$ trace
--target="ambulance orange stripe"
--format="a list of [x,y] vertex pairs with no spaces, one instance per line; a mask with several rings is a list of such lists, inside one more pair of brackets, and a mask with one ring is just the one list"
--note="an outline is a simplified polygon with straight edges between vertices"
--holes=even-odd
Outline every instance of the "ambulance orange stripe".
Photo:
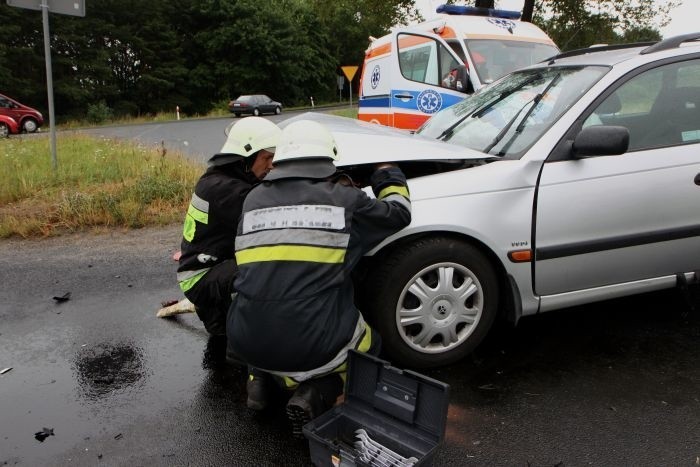
[[372,123],[377,123],[388,126],[391,126],[392,115],[388,114],[363,113],[362,113],[358,113],[358,119],[364,121]]
[[366,57],[367,59],[372,58],[374,58],[380,55],[389,54],[391,51],[391,43],[387,43],[387,44],[382,45],[367,51],[366,53]]
[[394,113],[394,126],[398,128],[407,129],[416,129],[422,125],[429,117],[428,115],[405,114],[403,113]]
[[443,31],[438,35],[444,39],[458,38],[456,32],[453,28],[449,27],[444,27]]
[[398,43],[399,48],[405,48],[417,45],[428,43],[433,41],[432,39],[422,36],[399,34],[399,38]]

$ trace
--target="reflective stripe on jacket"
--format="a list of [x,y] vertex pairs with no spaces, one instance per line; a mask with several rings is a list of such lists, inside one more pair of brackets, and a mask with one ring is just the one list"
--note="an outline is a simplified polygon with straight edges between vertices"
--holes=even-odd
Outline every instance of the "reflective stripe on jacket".
[[387,237],[410,223],[410,199],[404,175],[398,168],[378,170],[371,179],[377,199],[370,198],[363,190],[332,181],[303,178],[279,178],[264,182],[251,191],[245,201],[236,241],[236,258],[240,271],[234,286],[238,292],[228,319],[229,342],[235,352],[253,366],[279,373],[301,373],[327,366],[353,339],[360,314],[354,305],[351,272],[363,256]]
[[243,206],[243,200],[258,180],[252,173],[245,171],[242,162],[210,167],[197,182],[184,222],[180,256],[177,278],[182,291],[186,292],[194,286],[211,267],[223,261],[234,257],[235,247],[235,234]]

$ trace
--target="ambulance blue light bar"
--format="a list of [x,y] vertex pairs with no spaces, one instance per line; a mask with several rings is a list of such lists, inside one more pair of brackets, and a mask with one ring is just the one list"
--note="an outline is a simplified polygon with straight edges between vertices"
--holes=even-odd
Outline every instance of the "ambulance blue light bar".
[[484,16],[516,20],[521,17],[521,13],[517,11],[486,8],[471,7],[458,5],[452,5],[444,4],[438,6],[436,9],[436,13],[443,13],[451,15],[463,15]]

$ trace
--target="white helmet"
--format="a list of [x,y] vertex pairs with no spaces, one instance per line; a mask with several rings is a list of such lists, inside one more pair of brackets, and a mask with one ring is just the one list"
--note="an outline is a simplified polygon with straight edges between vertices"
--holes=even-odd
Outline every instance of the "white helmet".
[[334,139],[330,132],[322,125],[317,122],[309,120],[300,120],[290,124],[283,129],[272,164],[288,161],[307,159],[329,159],[333,161],[338,159],[338,150]]
[[220,152],[210,159],[210,163],[214,165],[219,165],[228,163],[240,159],[229,156],[239,156],[245,158],[249,157],[264,149],[269,152],[274,152],[279,140],[281,133],[281,129],[276,125],[267,119],[260,117],[250,116],[229,125],[225,131],[227,135],[227,139]]

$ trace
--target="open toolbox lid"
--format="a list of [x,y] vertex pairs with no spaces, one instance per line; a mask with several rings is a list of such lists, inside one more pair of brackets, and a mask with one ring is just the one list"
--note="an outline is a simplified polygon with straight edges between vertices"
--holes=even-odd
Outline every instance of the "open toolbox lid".
[[449,401],[449,385],[410,370],[401,370],[391,366],[388,362],[369,355],[350,350],[348,357],[348,367],[345,400],[345,405],[364,412],[387,416],[399,425],[406,426],[408,430],[420,433],[437,444],[441,443],[444,437]]

